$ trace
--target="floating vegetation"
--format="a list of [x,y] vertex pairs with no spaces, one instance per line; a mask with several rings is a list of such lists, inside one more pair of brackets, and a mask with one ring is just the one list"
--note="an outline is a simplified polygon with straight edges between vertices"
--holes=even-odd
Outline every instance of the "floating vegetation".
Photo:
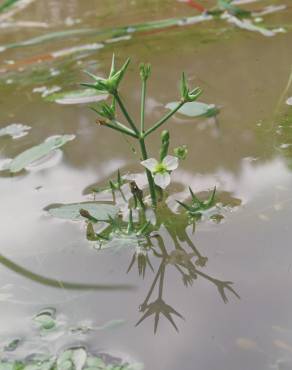
[[[218,7],[210,9],[201,8],[201,14],[196,16],[159,20],[113,28],[101,30],[95,29],[73,29],[49,33],[22,41],[8,44],[0,45],[0,51],[4,51],[9,49],[33,46],[57,40],[72,39],[78,37],[90,36],[99,37],[100,41],[108,42],[118,41],[126,39],[127,40],[135,34],[153,32],[174,27],[188,26],[194,24],[215,19],[219,19],[226,20],[238,27],[246,30],[259,32],[265,36],[273,36],[278,32],[284,32],[283,28],[270,29],[263,26],[258,26],[254,24],[254,19],[259,18],[258,14],[242,9],[232,4],[232,1],[222,0],[218,0]],[[284,8],[280,8],[272,9],[272,11],[279,11]],[[266,13],[263,11],[261,15],[269,14],[271,10]],[[74,47],[73,52],[77,51],[78,47]],[[87,46],[79,46],[82,48]]]
[[55,217],[75,221],[79,221],[87,219],[79,213],[81,209],[89,213],[93,219],[96,219],[100,221],[107,221],[111,218],[115,218],[119,211],[118,207],[110,204],[101,203],[93,202],[84,202],[80,203],[77,203],[61,205],[53,205],[46,208],[49,214]]
[[1,22],[10,18],[16,14],[18,12],[25,8],[29,5],[36,0],[2,0],[0,4],[0,22]]
[[89,353],[85,347],[76,347],[68,348],[56,355],[42,354],[44,355],[36,354],[32,354],[25,360],[0,359],[0,370],[54,370],[52,369],[61,370],[65,369],[68,370],[143,370],[143,365],[139,363],[135,363],[131,364],[122,360],[122,359],[114,357],[105,353],[101,353],[96,355]]
[[54,329],[56,326],[56,309],[54,308],[46,308],[37,314],[33,319],[34,323],[37,325],[40,330],[42,330],[46,331]]
[[7,126],[6,127],[0,128],[0,137],[3,136],[9,136],[14,139],[17,139],[27,135],[31,129],[31,127],[29,126],[18,123],[14,123]]
[[2,166],[2,170],[8,170],[12,173],[16,173],[19,172],[35,162],[43,158],[52,152],[66,144],[66,143],[75,139],[75,135],[55,135],[47,138],[44,142],[25,151],[20,154],[13,159],[9,161],[7,161],[4,168]]
[[64,92],[60,92],[52,94],[47,95],[45,100],[52,102],[55,102],[59,104],[69,105],[78,104],[82,104],[101,101],[102,100],[106,100],[108,96],[107,94],[97,92],[97,91],[90,89],[83,89],[81,90],[77,90]]
[[284,33],[285,31],[283,27],[276,28],[272,29],[269,29],[261,25],[254,24],[251,19],[245,19],[243,20],[236,17],[228,14],[225,14],[221,17],[226,20],[227,20],[227,22],[231,23],[240,28],[246,30],[254,32],[258,32],[264,36],[269,37],[275,36],[278,33]]
[[[26,357],[22,359],[17,352],[19,346],[29,340],[25,338],[17,338],[12,340],[2,349],[0,357],[0,370],[94,370],[143,370],[144,366],[140,363],[130,362],[105,352],[90,353],[86,347],[80,345],[72,346],[61,350],[57,353],[49,353],[45,333],[50,333],[57,332],[58,328],[56,321],[56,312],[55,308],[45,308],[33,317],[33,323],[39,333],[34,334],[30,334],[29,342],[36,342],[37,348],[36,353],[27,353]],[[89,327],[87,331],[85,327],[79,325],[74,329],[72,328],[67,334],[67,330],[60,333],[61,336],[68,335],[69,332],[72,335],[85,335],[92,330],[108,330],[116,327],[125,322],[122,320],[112,320],[104,325],[93,329]]]
[[[177,113],[190,117],[211,117],[216,116],[219,112],[219,108],[218,108],[213,104],[208,104],[200,102],[189,102],[191,103],[187,103],[178,110]],[[166,108],[170,109],[171,110],[176,106],[177,106],[178,102],[171,102],[166,104]]]
[[7,352],[12,352],[16,350],[21,344],[22,343],[22,339],[21,338],[17,338],[12,340],[4,347],[4,351]]

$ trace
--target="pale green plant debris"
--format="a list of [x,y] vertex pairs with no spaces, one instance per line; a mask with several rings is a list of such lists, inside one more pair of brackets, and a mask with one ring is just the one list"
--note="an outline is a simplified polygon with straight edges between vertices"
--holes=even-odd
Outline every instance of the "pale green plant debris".
[[11,136],[11,138],[16,139],[20,138],[28,134],[28,133],[31,128],[30,126],[25,125],[18,123],[14,123],[2,128],[0,128],[0,136]]

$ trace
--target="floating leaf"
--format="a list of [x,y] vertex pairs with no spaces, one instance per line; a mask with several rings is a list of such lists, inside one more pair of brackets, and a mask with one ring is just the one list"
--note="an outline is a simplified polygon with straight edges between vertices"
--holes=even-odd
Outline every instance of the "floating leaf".
[[83,45],[67,48],[53,52],[51,53],[52,57],[56,59],[57,58],[67,56],[85,51],[94,51],[100,49],[104,47],[104,45],[100,43],[96,43],[92,44],[89,44]]
[[10,136],[14,139],[17,139],[24,136],[28,134],[28,131],[32,128],[29,126],[17,123],[14,123],[0,129],[0,136]]
[[269,37],[275,36],[278,33],[282,33],[286,31],[282,28],[272,29],[268,29],[262,26],[255,25],[250,19],[245,19],[241,20],[235,16],[229,15],[228,13],[224,13],[221,17],[223,19],[227,20],[227,22],[231,23],[240,28],[246,30],[256,32],[258,32],[264,36]]
[[16,42],[0,46],[0,52],[8,49],[33,46],[62,39],[63,40],[68,38],[73,39],[77,37],[88,36],[94,36],[106,41],[110,37],[110,42],[117,38],[119,38],[136,33],[165,29],[176,26],[184,26],[210,20],[213,18],[207,15],[198,15],[200,16],[185,17],[146,22],[144,23],[136,24],[113,28],[109,28],[101,30],[99,29],[85,29],[87,28],[65,30],[43,34],[43,35],[35,37],[18,42]]
[[82,370],[86,362],[87,358],[87,354],[84,348],[80,347],[82,348],[77,348],[72,351],[72,361],[74,365],[74,370]]
[[55,102],[59,104],[81,104],[93,102],[97,102],[98,101],[107,99],[108,95],[97,91],[93,89],[81,89],[83,90],[78,90],[66,92],[61,92],[49,95],[45,99],[46,101]]
[[6,351],[10,352],[15,351],[22,342],[22,339],[21,338],[17,338],[15,339],[10,342],[4,347],[4,351]]
[[33,319],[34,321],[41,330],[52,330],[56,325],[56,310],[53,308],[47,308],[38,313]]
[[50,215],[58,218],[70,220],[75,221],[80,221],[86,219],[79,214],[81,209],[85,210],[89,212],[91,216],[98,220],[109,220],[110,218],[114,218],[117,214],[119,210],[116,206],[109,204],[100,203],[94,202],[80,202],[82,203],[65,204],[53,205],[46,208]]
[[89,369],[101,369],[106,368],[106,366],[104,362],[101,358],[97,357],[89,357],[87,361],[87,365]]
[[[177,112],[181,114],[190,117],[211,117],[216,115],[219,113],[219,109],[213,104],[207,104],[200,102],[191,102],[184,104]],[[171,102],[167,104],[166,103],[166,108],[170,109],[171,110],[175,108],[178,104],[180,102]]]
[[44,142],[25,151],[14,158],[10,163],[6,165],[6,169],[10,170],[13,174],[22,170],[30,164],[40,159],[48,154],[54,150],[61,147],[69,141],[73,140],[75,137],[75,135],[56,135],[47,138]]

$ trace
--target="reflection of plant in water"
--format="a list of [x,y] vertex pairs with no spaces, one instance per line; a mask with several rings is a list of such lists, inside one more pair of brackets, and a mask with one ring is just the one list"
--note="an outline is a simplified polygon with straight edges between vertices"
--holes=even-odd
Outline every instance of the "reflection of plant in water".
[[[182,279],[184,286],[191,286],[195,280],[199,277],[206,279],[215,285],[224,302],[227,303],[228,299],[226,295],[226,289],[239,298],[239,296],[231,286],[233,282],[227,281],[222,281],[211,276],[200,270],[207,265],[208,258],[201,255],[188,235],[186,229],[189,224],[188,219],[185,215],[174,214],[169,209],[165,208],[167,216],[164,218],[169,222],[164,222],[163,225],[172,239],[174,244],[174,250],[168,251],[160,234],[155,234],[149,241],[154,238],[157,240],[157,248],[152,242],[144,251],[144,262],[150,263],[149,253],[152,252],[153,256],[160,259],[160,264],[152,284],[144,301],[140,306],[140,310],[143,314],[137,325],[150,316],[154,314],[154,331],[157,331],[160,314],[164,315],[170,322],[176,330],[178,330],[172,315],[182,318],[182,315],[169,305],[164,302],[163,297],[163,289],[165,281],[166,270],[168,266],[175,267]],[[158,291],[158,298],[150,303],[150,301],[156,287]],[[182,246],[185,242],[190,250],[188,251]],[[131,267],[134,264],[132,260]]]
[[[154,331],[157,331],[159,319],[161,314],[167,318],[177,331],[178,330],[173,315],[182,318],[181,314],[163,300],[163,290],[166,283],[166,274],[168,267],[174,267],[181,278],[183,284],[187,287],[193,285],[194,281],[201,277],[215,285],[224,302],[227,303],[228,299],[226,293],[227,290],[239,298],[239,296],[232,287],[232,282],[220,280],[209,275],[202,271],[208,262],[208,258],[202,255],[196,247],[188,234],[187,229],[192,226],[195,231],[195,218],[186,212],[179,213],[175,213],[162,201],[157,208],[155,213],[156,219],[152,223],[145,221],[146,213],[141,208],[138,221],[134,222],[133,217],[132,210],[130,210],[128,221],[109,219],[105,230],[106,234],[102,234],[97,237],[88,237],[88,231],[87,236],[90,241],[98,242],[100,248],[106,248],[110,246],[113,240],[118,242],[114,245],[120,247],[124,246],[133,248],[134,252],[127,271],[128,273],[137,263],[138,274],[144,278],[147,269],[154,271],[153,262],[158,259],[159,265],[153,281],[148,293],[144,301],[140,306],[140,310],[143,314],[137,325],[150,316],[154,315]],[[166,239],[161,234],[161,229],[164,229],[171,238],[173,245],[173,249],[167,248],[164,241]],[[213,206],[215,202],[215,193],[214,190],[211,196],[207,201],[200,201],[206,208],[206,205]],[[87,214],[88,221],[87,224],[87,230],[92,221]],[[158,295],[157,299],[151,300],[157,289]]]

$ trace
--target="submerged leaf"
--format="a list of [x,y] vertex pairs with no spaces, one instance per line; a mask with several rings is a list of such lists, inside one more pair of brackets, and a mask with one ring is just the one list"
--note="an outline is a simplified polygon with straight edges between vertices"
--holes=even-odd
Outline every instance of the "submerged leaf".
[[[177,112],[181,114],[190,117],[211,117],[216,115],[219,113],[219,109],[213,104],[208,104],[200,102],[191,102],[184,104]],[[171,102],[167,104],[166,103],[166,108],[170,109],[171,110],[175,108],[178,104],[180,102]]]
[[46,101],[55,102],[59,104],[71,104],[83,104],[107,99],[108,95],[101,92],[99,92],[93,89],[84,89],[80,90],[77,90],[64,92],[60,92],[49,95],[45,98]]
[[82,217],[80,213],[81,209],[85,210],[89,212],[91,216],[98,220],[102,221],[107,220],[116,216],[119,210],[116,206],[109,204],[100,203],[94,202],[83,202],[79,203],[67,204],[62,204],[50,206],[46,208],[49,214],[55,217],[69,220],[76,221],[86,220],[86,218]]
[[27,150],[23,152],[17,156],[7,165],[7,169],[14,173],[18,172],[22,170],[30,164],[40,159],[48,154],[52,151],[62,146],[75,138],[75,135],[56,135],[47,138],[44,142]]
[[14,139],[17,139],[24,136],[28,134],[28,131],[32,128],[29,126],[18,123],[14,123],[2,128],[0,128],[0,136],[10,136]]

